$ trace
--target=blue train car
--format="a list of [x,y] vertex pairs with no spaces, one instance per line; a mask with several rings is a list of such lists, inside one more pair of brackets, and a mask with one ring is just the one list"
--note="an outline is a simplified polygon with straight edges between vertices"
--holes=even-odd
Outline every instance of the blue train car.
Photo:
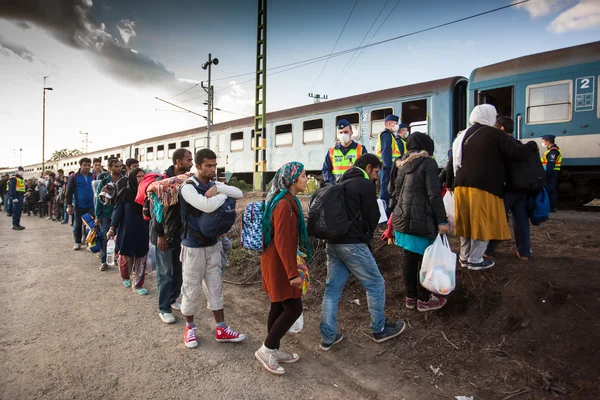
[[541,136],[551,134],[556,136],[556,143],[562,150],[563,163],[558,190],[560,203],[564,205],[575,205],[584,204],[600,196],[600,109],[597,105],[600,101],[600,41],[527,56],[475,69],[471,74],[468,87],[468,107],[469,113],[477,104],[492,104],[497,108],[499,116],[511,116],[515,121],[515,136],[524,143],[531,140],[540,141]]

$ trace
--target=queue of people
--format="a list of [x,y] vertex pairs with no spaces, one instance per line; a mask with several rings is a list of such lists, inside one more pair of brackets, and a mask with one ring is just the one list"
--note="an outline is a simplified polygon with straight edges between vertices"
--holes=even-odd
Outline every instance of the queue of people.
[[[457,137],[442,182],[434,156],[435,144],[429,135],[417,132],[409,134],[397,116],[391,115],[385,118],[385,131],[378,137],[376,154],[369,154],[362,145],[352,140],[352,127],[346,119],[338,122],[339,143],[327,152],[323,166],[325,186],[343,185],[345,211],[351,223],[343,236],[326,240],[327,276],[322,302],[319,349],[328,351],[344,340],[344,334],[338,327],[338,308],[343,290],[350,276],[354,276],[366,292],[373,341],[380,343],[397,337],[407,328],[405,321],[386,319],[386,284],[372,251],[371,242],[381,219],[377,198],[384,200],[391,220],[388,237],[401,254],[405,289],[404,308],[430,313],[445,306],[446,297],[431,293],[421,285],[419,277],[425,251],[438,235],[453,233],[460,237],[460,265],[471,270],[483,270],[493,266],[498,241],[511,239],[506,212],[512,212],[518,258],[523,261],[531,257],[527,211],[527,194],[512,192],[504,169],[509,162],[526,158],[538,150],[536,143],[524,145],[512,138],[513,121],[506,117],[497,118],[495,107],[481,104],[470,115],[471,126]],[[64,177],[61,170],[52,187],[59,196],[41,208],[62,222],[61,201],[67,215],[74,215],[74,250],[80,250],[82,241],[82,217],[88,213],[97,226],[100,246],[101,271],[109,271],[107,241],[114,239],[122,285],[140,295],[149,294],[143,286],[147,260],[154,247],[157,274],[158,316],[166,325],[176,323],[175,311],[179,311],[185,320],[183,339],[186,348],[196,348],[199,344],[195,320],[200,304],[201,289],[214,319],[216,342],[242,343],[248,336],[235,330],[226,322],[224,310],[223,268],[226,264],[227,227],[223,230],[221,221],[210,217],[235,210],[235,202],[244,196],[239,189],[216,181],[217,156],[211,149],[201,149],[193,155],[188,149],[176,149],[173,154],[171,166],[162,174],[146,173],[135,159],[126,160],[126,174],[119,159],[109,159],[106,173],[86,156],[79,161],[80,169]],[[298,362],[300,355],[283,349],[282,339],[302,314],[302,296],[306,289],[306,272],[300,268],[300,260],[311,261],[313,256],[304,211],[297,196],[306,189],[307,175],[302,162],[293,161],[285,164],[276,172],[265,200],[259,232],[263,242],[261,261],[262,287],[270,302],[265,338],[255,357],[266,370],[278,376],[286,372],[281,365]],[[27,189],[20,170],[10,180],[8,198],[12,207],[13,229],[24,229],[20,224],[20,212]],[[546,137],[547,151],[541,160],[553,176],[560,165],[560,153],[550,137]],[[442,195],[443,186],[454,195],[455,221],[454,232],[450,232]],[[154,194],[154,182],[171,182]]]

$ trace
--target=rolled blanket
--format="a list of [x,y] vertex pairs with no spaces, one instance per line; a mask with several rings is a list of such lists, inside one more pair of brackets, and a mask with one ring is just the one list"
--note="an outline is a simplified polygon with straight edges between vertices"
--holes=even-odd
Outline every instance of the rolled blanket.
[[157,197],[160,201],[163,207],[169,207],[178,203],[178,194],[180,186],[192,176],[192,173],[188,173],[165,179],[151,183],[147,188],[147,192],[155,193]]

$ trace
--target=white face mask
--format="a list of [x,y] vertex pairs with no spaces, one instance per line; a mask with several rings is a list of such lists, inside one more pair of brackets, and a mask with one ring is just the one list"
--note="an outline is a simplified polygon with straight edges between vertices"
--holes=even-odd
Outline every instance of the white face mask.
[[342,144],[348,144],[351,140],[350,135],[346,133],[344,133],[339,135],[339,138]]

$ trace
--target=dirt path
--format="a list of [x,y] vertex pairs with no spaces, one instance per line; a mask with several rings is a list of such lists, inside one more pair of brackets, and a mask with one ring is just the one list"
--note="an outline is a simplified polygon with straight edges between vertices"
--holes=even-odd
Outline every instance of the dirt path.
[[404,384],[398,380],[386,378],[390,365],[373,363],[351,342],[325,354],[318,350],[318,312],[307,315],[307,329],[298,335],[288,335],[285,346],[301,355],[299,363],[289,366],[284,377],[275,377],[265,372],[252,355],[264,337],[268,301],[256,286],[226,286],[226,316],[233,326],[249,334],[248,342],[241,344],[219,344],[215,342],[213,324],[208,310],[201,310],[198,320],[199,349],[186,349],[182,340],[184,324],[179,313],[176,325],[165,325],[158,318],[155,276],[149,275],[145,286],[151,291],[147,297],[140,296],[121,286],[118,271],[98,272],[98,258],[86,251],[73,252],[71,227],[33,217],[23,217],[23,225],[28,228],[22,232],[12,232],[9,219],[3,213],[0,218],[0,300],[4,312],[0,333],[0,399],[29,399],[38,398],[61,399],[139,398],[158,399],[265,399],[288,398],[317,399],[431,399],[427,392],[419,393],[418,386]]

